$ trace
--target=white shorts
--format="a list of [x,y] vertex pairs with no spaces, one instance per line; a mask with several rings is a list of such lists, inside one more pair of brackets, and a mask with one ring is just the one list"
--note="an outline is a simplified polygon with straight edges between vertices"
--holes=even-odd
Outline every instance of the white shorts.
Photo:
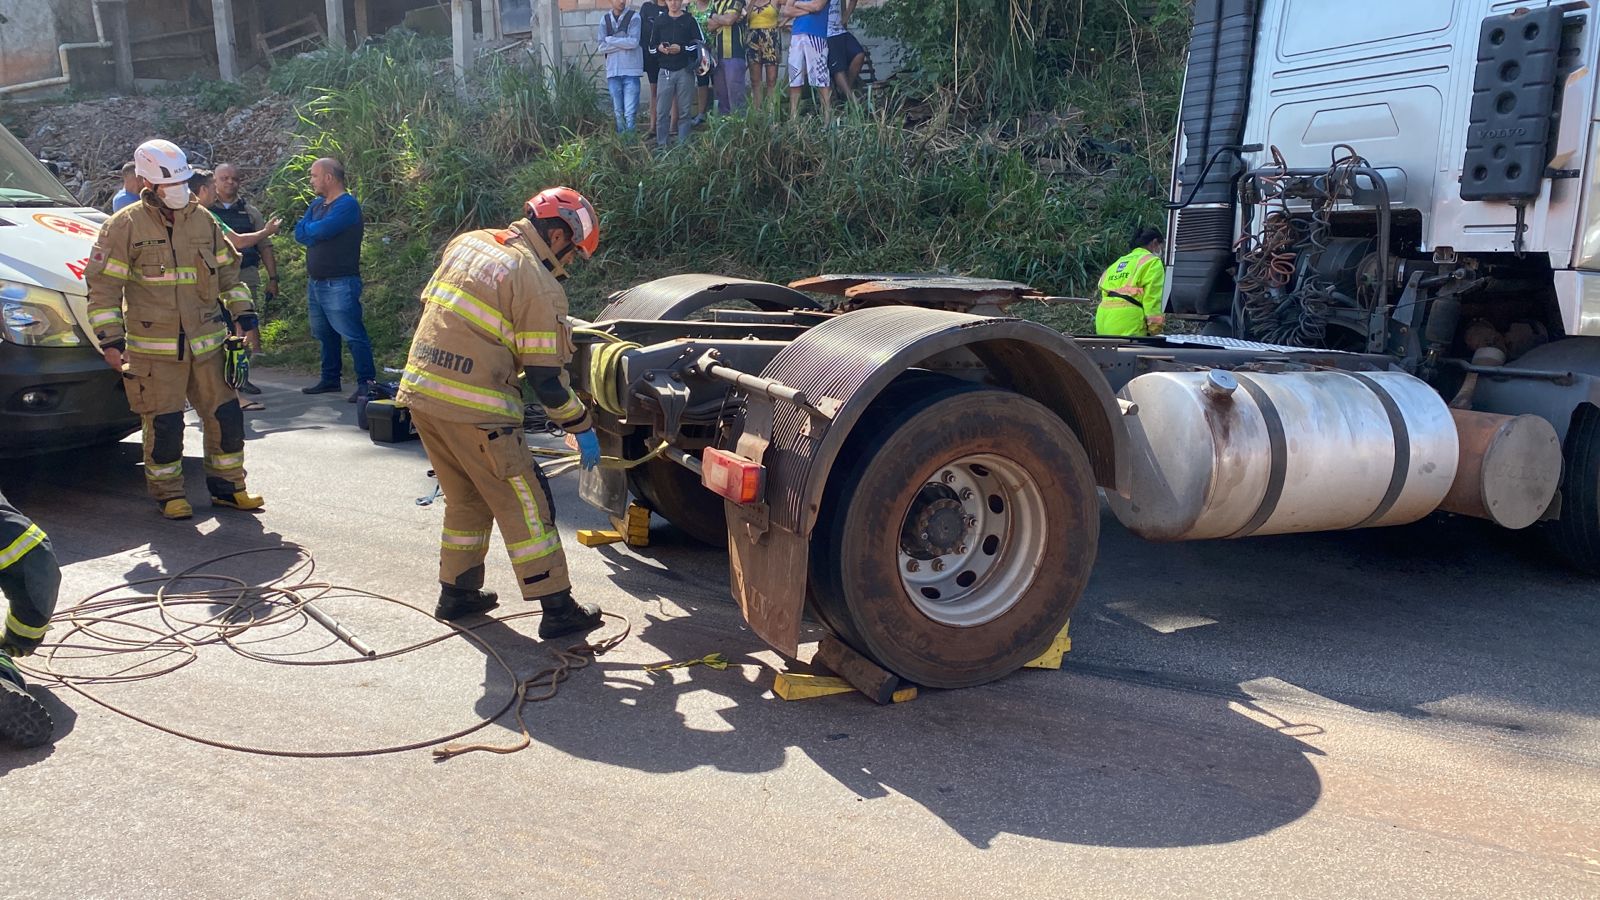
[[828,48],[826,38],[820,36],[796,34],[791,37],[788,60],[789,87],[798,88],[809,84],[814,87],[825,88],[830,85],[828,66]]

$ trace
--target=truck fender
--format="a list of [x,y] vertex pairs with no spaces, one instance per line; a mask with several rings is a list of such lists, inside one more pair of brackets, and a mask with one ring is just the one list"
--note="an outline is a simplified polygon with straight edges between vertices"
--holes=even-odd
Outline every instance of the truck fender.
[[952,350],[966,350],[982,364],[989,382],[1037,400],[1059,415],[1077,435],[1089,457],[1098,484],[1109,490],[1126,491],[1129,469],[1127,430],[1111,388],[1087,353],[1060,332],[1025,320],[895,306],[868,309],[841,315],[815,327],[781,351],[760,374],[803,392],[820,415],[751,394],[737,451],[766,466],[765,502],[743,506],[727,501],[733,591],[751,628],[778,651],[794,655],[806,596],[810,541],[830,475],[847,438],[880,393],[902,374]]
[[1536,348],[1511,362],[1508,367],[1516,369],[1571,373],[1571,378],[1563,382],[1517,378],[1481,378],[1473,395],[1472,407],[1479,411],[1512,415],[1531,414],[1540,416],[1551,423],[1564,445],[1576,415],[1585,404],[1600,408],[1600,337],[1573,337],[1552,342]]
[[614,294],[594,321],[635,320],[670,321],[684,319],[694,312],[719,302],[746,301],[763,311],[778,312],[794,309],[819,310],[818,304],[805,294],[788,287],[771,283],[709,274],[681,274],[656,279]]

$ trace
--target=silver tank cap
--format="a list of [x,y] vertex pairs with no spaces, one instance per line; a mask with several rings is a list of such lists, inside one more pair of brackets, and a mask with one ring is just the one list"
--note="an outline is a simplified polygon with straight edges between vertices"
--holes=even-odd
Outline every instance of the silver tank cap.
[[1223,399],[1230,398],[1239,386],[1237,380],[1231,372],[1219,369],[1212,369],[1208,371],[1202,390],[1205,395],[1213,399]]

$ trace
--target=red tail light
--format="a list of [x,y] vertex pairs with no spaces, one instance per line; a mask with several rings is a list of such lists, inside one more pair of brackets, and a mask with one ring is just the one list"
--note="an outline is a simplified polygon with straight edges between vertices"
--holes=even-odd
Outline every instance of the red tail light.
[[760,501],[764,493],[765,470],[764,466],[732,452],[707,447],[701,456],[702,480],[705,487],[724,498],[740,504],[748,504]]

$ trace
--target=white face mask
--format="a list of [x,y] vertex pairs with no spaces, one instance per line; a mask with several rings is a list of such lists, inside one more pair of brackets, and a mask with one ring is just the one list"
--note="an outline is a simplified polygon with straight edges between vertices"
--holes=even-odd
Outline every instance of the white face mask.
[[190,192],[187,184],[180,183],[165,186],[159,190],[159,196],[165,206],[174,210],[180,210],[187,206],[190,200]]

